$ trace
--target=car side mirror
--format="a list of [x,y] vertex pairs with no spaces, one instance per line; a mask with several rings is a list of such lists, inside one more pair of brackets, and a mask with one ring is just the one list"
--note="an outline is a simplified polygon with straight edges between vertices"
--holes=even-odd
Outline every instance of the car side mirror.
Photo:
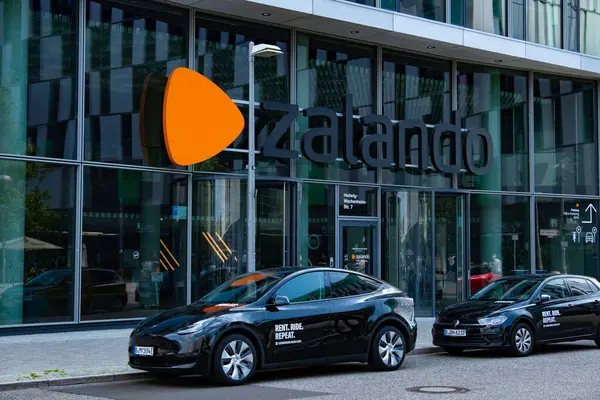
[[546,303],[550,301],[551,299],[551,297],[550,296],[546,294],[542,294],[540,297],[540,303]]
[[290,303],[289,298],[286,296],[281,296],[277,295],[277,296],[271,298],[267,301],[267,305],[274,306],[282,306],[289,305]]

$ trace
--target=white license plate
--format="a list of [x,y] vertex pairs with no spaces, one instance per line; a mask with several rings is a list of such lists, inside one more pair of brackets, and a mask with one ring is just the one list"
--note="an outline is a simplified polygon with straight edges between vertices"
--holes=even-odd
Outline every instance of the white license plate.
[[459,337],[466,337],[466,330],[456,329],[445,329],[444,332],[444,336]]
[[138,346],[134,346],[133,350],[134,354],[134,355],[143,356],[153,356],[154,354],[153,347],[146,347]]

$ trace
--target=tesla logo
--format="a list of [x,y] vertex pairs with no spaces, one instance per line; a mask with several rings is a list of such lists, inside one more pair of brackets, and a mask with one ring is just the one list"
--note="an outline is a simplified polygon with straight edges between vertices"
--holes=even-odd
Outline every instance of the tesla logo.
[[165,143],[169,157],[174,164],[184,166],[199,163],[215,156],[231,144],[241,133],[245,125],[244,117],[236,105],[223,90],[207,78],[200,74],[187,68],[180,67],[174,70],[168,80],[164,97],[163,108],[163,126]]
[[461,321],[457,320],[454,322],[454,326],[457,327],[459,326],[460,322]]

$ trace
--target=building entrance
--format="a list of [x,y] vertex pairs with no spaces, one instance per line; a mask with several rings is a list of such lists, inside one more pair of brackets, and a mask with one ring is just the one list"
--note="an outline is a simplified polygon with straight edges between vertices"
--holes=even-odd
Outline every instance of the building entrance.
[[379,244],[377,225],[377,221],[349,221],[341,220],[339,230],[340,234],[339,249],[339,260],[342,268],[352,270],[371,275],[375,274],[374,265],[377,259],[377,251]]

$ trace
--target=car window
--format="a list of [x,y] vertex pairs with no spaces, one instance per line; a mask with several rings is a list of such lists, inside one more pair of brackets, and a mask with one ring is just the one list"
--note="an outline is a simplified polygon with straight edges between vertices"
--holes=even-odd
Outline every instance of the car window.
[[568,290],[566,285],[564,279],[556,279],[547,283],[542,289],[541,294],[545,294],[550,296],[551,300],[555,300],[565,298],[569,296]]
[[306,273],[294,278],[282,286],[276,293],[277,296],[285,296],[289,299],[290,303],[296,303],[310,301],[321,300],[325,298],[324,272],[313,272],[311,273]]
[[330,272],[329,275],[330,279],[331,291],[330,297],[337,298],[360,295],[374,292],[382,285],[374,280],[350,273],[338,272]]
[[588,295],[594,293],[591,286],[587,280],[578,278],[569,278],[567,280],[573,296],[583,296]]

